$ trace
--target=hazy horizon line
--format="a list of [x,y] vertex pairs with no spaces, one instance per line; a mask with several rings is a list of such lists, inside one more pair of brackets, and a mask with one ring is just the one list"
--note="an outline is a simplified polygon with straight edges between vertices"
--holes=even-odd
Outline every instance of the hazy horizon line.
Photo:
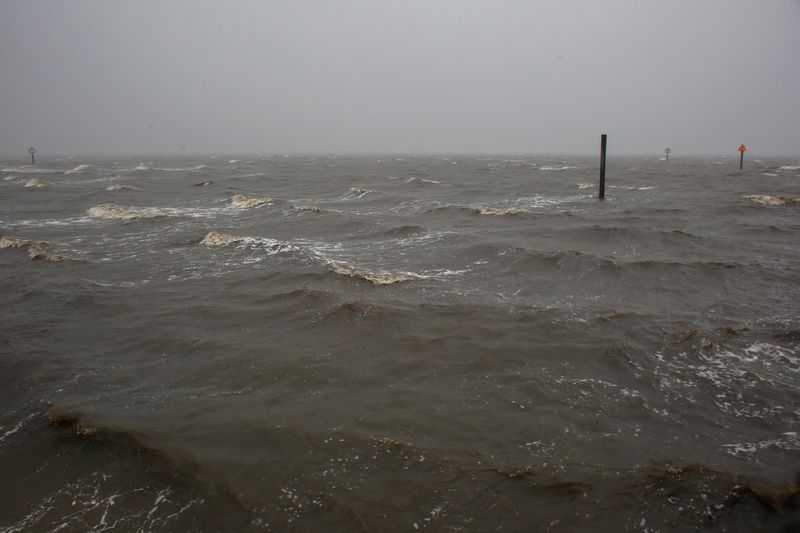
[[[216,152],[117,152],[83,153],[55,153],[49,154],[38,152],[37,159],[48,160],[68,158],[117,157],[136,158],[159,157],[203,157],[207,158],[218,157],[256,157],[339,156],[404,156],[408,157],[421,156],[427,157],[436,156],[472,157],[489,156],[554,157],[599,157],[599,147],[597,153],[581,152],[513,152],[493,151],[479,152],[435,151],[402,151],[398,152],[378,151],[290,151],[260,152],[253,151],[233,152],[220,151]],[[670,154],[670,159],[709,157],[725,157],[738,158],[738,152],[724,153],[698,152],[677,152],[673,150]],[[623,152],[615,153],[609,150],[608,157],[664,157],[664,152]],[[800,158],[800,153],[791,154],[779,153],[752,153],[748,150],[746,157]],[[30,159],[29,153],[0,153],[0,159]]]

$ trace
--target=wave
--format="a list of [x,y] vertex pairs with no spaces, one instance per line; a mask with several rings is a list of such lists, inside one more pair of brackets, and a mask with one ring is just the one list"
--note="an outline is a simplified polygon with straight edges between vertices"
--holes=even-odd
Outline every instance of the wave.
[[106,188],[107,191],[140,191],[143,189],[133,186],[118,184],[114,184],[116,185],[111,185]]
[[478,207],[476,210],[478,214],[483,215],[500,216],[511,215],[515,215],[528,212],[522,209],[513,207],[507,208]]
[[26,188],[43,188],[48,186],[49,184],[48,183],[43,181],[38,178],[33,178],[27,181],[25,185]]
[[582,182],[583,183],[578,183],[577,186],[580,189],[585,189],[594,188],[595,186],[595,184],[594,183]]
[[348,190],[349,191],[340,197],[343,199],[358,199],[362,198],[368,194],[377,192],[375,190],[371,190],[353,187]]
[[307,205],[292,205],[291,208],[295,210],[302,211],[308,211],[320,214],[331,212],[323,208],[317,206]]
[[386,285],[419,279],[422,276],[412,273],[393,273],[384,271],[376,272],[372,272],[360,269],[342,262],[334,261],[328,261],[328,266],[330,270],[338,274],[345,276],[362,279],[370,282],[375,285]]
[[291,253],[296,257],[314,263],[322,265],[330,271],[339,275],[365,280],[375,285],[388,285],[412,280],[435,279],[463,274],[467,270],[452,270],[442,269],[425,271],[421,273],[409,272],[396,272],[385,270],[372,270],[351,264],[335,258],[330,257],[330,250],[339,250],[339,245],[328,245],[321,243],[309,243],[305,242],[297,243],[287,242],[261,237],[238,236],[216,231],[209,231],[203,238],[198,241],[201,245],[211,247],[220,247],[235,246],[252,249],[265,250],[271,255],[281,253]]
[[[200,164],[188,167],[168,168],[159,167],[152,170],[163,172],[187,172],[201,170],[206,168],[207,166]],[[141,170],[138,168],[137,166],[137,170]]]
[[744,198],[765,205],[784,205],[800,203],[800,197],[775,196],[765,195],[749,195]]
[[59,169],[50,169],[28,166],[19,166],[15,167],[9,167],[0,169],[0,171],[5,172],[12,173],[21,173],[19,174],[27,173],[31,174],[32,173],[63,173],[66,171]]
[[576,166],[564,165],[563,166],[557,167],[549,166],[539,167],[539,170],[544,171],[553,171],[574,170],[580,168]]
[[401,225],[384,231],[379,235],[394,238],[401,237],[405,237],[422,233],[426,232],[425,228],[415,225]]
[[407,180],[406,179],[406,183],[413,184],[438,184],[441,182],[431,179],[424,178],[418,177],[412,177]]
[[0,237],[0,249],[22,249],[27,248],[27,252],[31,260],[54,262],[61,262],[71,260],[70,258],[51,252],[49,243],[45,241],[38,241],[25,239],[17,237],[4,235]]
[[87,164],[81,164],[72,169],[65,172],[65,174],[75,174],[84,172],[93,168],[95,168],[91,165]]
[[273,202],[273,198],[267,197],[247,197],[243,195],[236,195],[231,198],[231,203],[234,207],[245,208],[251,208],[258,207],[265,204]]
[[261,249],[265,249],[270,255],[280,253],[291,252],[300,250],[298,247],[289,243],[267,238],[259,238],[243,236],[237,236],[215,231],[210,231],[198,242],[202,245],[212,247],[221,247],[235,245],[250,247],[257,247]]
[[191,186],[196,187],[203,187],[208,186],[214,183],[214,181],[208,180],[206,181],[201,182],[197,183],[195,183]]
[[446,212],[453,211],[466,213],[474,215],[497,216],[504,216],[525,214],[529,214],[532,212],[516,207],[483,207],[479,206],[475,207],[471,206],[442,206],[424,211],[427,213]]
[[5,181],[10,181],[18,179],[18,176],[14,175],[8,175],[10,176],[6,176],[2,179]]
[[161,210],[154,208],[139,208],[127,206],[122,206],[114,204],[104,204],[87,209],[88,214],[94,217],[108,219],[128,220],[154,218],[164,216],[168,215]]
[[795,171],[800,170],[800,165],[786,165],[779,167],[780,170]]

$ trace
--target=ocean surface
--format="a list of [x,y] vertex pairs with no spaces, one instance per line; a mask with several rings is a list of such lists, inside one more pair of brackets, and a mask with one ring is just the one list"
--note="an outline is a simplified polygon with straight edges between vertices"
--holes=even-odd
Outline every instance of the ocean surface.
[[42,154],[34,167],[22,157],[0,162],[0,531],[515,531],[797,531],[800,523],[800,165],[797,160],[747,159],[739,171],[737,158],[608,158],[606,201],[597,200],[598,158],[527,156],[230,156],[139,158],[47,158]]

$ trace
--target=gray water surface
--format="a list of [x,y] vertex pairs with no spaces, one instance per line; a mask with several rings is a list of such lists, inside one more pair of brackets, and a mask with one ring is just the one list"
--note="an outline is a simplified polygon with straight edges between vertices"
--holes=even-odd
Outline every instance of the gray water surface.
[[594,158],[524,156],[257,156],[181,158],[81,158],[41,161],[34,167],[9,158],[0,162],[0,480],[0,531],[164,530],[441,531],[776,530],[798,524],[796,475],[800,472],[800,166],[792,160],[748,161],[740,172],[737,158],[687,159],[611,158],[606,201],[596,200],[597,162]]

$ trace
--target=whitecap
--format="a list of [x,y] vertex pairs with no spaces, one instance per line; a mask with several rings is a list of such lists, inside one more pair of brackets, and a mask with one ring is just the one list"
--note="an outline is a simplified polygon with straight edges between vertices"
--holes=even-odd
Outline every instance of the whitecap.
[[215,231],[210,231],[198,242],[202,245],[212,247],[222,247],[234,245],[238,245],[248,247],[256,247],[261,248],[272,254],[295,251],[300,249],[290,243],[267,238],[260,238],[244,236],[237,236]]
[[47,186],[48,184],[38,178],[33,178],[27,181],[25,185],[26,188],[42,188]]
[[273,202],[273,198],[267,197],[249,197],[242,195],[236,195],[231,198],[231,203],[234,207],[245,208],[251,208],[260,206],[268,203]]
[[539,167],[539,170],[546,171],[555,171],[572,170],[580,168],[576,166],[564,165],[563,166],[557,167],[549,166]]
[[765,205],[783,205],[800,203],[800,197],[773,196],[769,195],[749,195],[744,198]]
[[384,271],[372,272],[355,267],[339,261],[328,261],[328,266],[330,270],[340,275],[362,279],[370,282],[375,285],[387,285],[421,278],[419,275],[411,273],[395,273]]
[[358,199],[362,198],[368,194],[377,192],[376,191],[359,188],[355,187],[351,187],[348,192],[341,196],[344,199]]
[[441,182],[431,179],[430,179],[419,177],[410,177],[406,182],[410,184],[415,183],[435,184],[439,184]]
[[489,207],[477,207],[477,212],[482,215],[488,215],[499,216],[523,213],[527,212],[522,209],[514,207],[507,208]]
[[165,215],[155,208],[141,208],[126,206],[122,206],[114,204],[102,204],[91,208],[87,210],[88,214],[94,217],[108,219],[129,220],[147,218],[152,218]]
[[794,171],[800,170],[800,165],[785,165],[780,167],[779,166],[780,170]]
[[86,164],[81,164],[72,169],[65,172],[65,174],[72,174],[81,173],[93,168],[92,165]]

